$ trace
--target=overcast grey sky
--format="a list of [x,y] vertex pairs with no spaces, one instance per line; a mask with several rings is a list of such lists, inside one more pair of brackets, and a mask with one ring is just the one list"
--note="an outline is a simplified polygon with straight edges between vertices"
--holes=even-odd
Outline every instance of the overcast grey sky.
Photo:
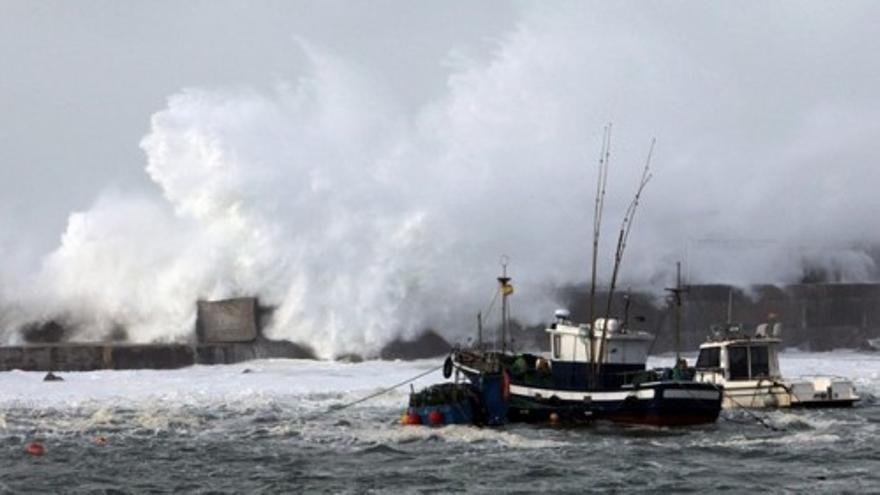
[[611,245],[652,136],[658,139],[651,183],[645,193],[621,277],[624,284],[647,289],[668,286],[675,261],[683,260],[692,282],[797,283],[806,269],[821,267],[842,281],[878,280],[880,152],[878,2],[426,2],[375,2],[0,2],[0,280],[0,325],[63,315],[90,331],[89,339],[120,323],[139,341],[176,338],[191,330],[195,298],[255,294],[278,307],[273,334],[312,344],[324,355],[357,350],[434,324],[461,329],[497,269],[498,254],[509,253],[518,282],[519,317],[539,320],[556,304],[551,288],[586,280],[593,184],[602,126],[613,121],[615,132],[600,280],[608,276]]
[[338,1],[158,1],[152,2],[3,0],[0,4],[0,189],[0,239],[44,252],[55,248],[71,211],[86,209],[106,187],[155,189],[144,171],[146,158],[137,143],[148,132],[150,115],[164,107],[168,97],[184,88],[241,86],[264,88],[304,76],[305,62],[298,40],[305,40],[337,53],[377,75],[402,104],[416,106],[445,90],[448,53],[457,49],[481,57],[491,48],[491,41],[511,29],[516,19],[516,6],[507,2],[474,2]]

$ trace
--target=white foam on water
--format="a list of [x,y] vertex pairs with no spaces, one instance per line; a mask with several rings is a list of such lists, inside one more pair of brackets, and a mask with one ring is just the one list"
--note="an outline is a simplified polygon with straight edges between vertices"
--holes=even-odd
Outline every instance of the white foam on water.
[[435,427],[421,425],[417,426],[406,426],[395,424],[385,428],[365,427],[354,428],[344,433],[353,441],[360,443],[399,444],[437,440],[447,442],[468,444],[489,443],[503,445],[510,448],[533,449],[557,447],[564,446],[565,442],[538,438],[531,438],[518,433],[494,428],[482,428],[465,425],[450,425]]
[[750,448],[763,445],[789,445],[787,446],[824,443],[834,443],[842,440],[839,435],[829,433],[821,434],[817,434],[813,432],[802,431],[777,437],[769,436],[751,438],[741,435],[737,435],[725,440],[716,442],[710,442],[702,446],[730,447],[739,448]]
[[776,428],[785,429],[796,427],[803,427],[815,430],[829,430],[842,425],[843,421],[827,418],[820,418],[805,411],[801,411],[797,413],[789,412],[791,410],[769,410],[764,412],[762,418]]
[[[396,424],[407,403],[409,384],[358,404],[350,404],[440,365],[440,359],[418,361],[372,361],[354,363],[302,360],[262,360],[223,366],[197,366],[175,370],[102,371],[61,373],[64,382],[42,382],[43,373],[18,371],[0,374],[0,431],[18,430],[24,424],[62,434],[101,430],[139,429],[156,432],[177,429],[207,431],[225,428],[244,417],[251,418],[267,413],[290,425],[267,424],[268,435],[284,436],[299,432],[326,435],[357,443],[423,441],[431,438],[463,443],[494,442],[514,447],[539,448],[557,445],[556,440],[536,439],[508,430],[484,429],[455,426],[443,428],[401,427]],[[856,352],[796,353],[785,351],[780,358],[786,373],[834,374],[854,380],[862,392],[877,393],[880,356]],[[732,439],[734,446],[763,441],[786,442],[835,441],[837,430],[848,425],[867,426],[858,406],[844,416],[797,410],[754,412],[770,424],[783,430],[802,429],[774,440]],[[412,383],[415,390],[444,380],[438,370]],[[651,358],[651,365],[665,364],[666,358]]]
[[[371,361],[357,364],[306,360],[263,360],[224,366],[196,366],[175,370],[144,370],[73,372],[59,373],[65,380],[61,382],[42,382],[44,373],[15,371],[0,374],[0,406],[18,405],[23,407],[42,408],[53,407],[68,408],[91,404],[139,405],[163,401],[171,404],[192,406],[242,404],[258,405],[267,401],[284,401],[294,398],[306,398],[316,407],[335,404],[347,399],[357,399],[440,365],[440,359],[410,362]],[[416,388],[443,380],[439,371],[413,382]],[[407,389],[403,388],[395,392],[395,399],[403,396]],[[383,399],[378,397],[372,404],[381,404]]]

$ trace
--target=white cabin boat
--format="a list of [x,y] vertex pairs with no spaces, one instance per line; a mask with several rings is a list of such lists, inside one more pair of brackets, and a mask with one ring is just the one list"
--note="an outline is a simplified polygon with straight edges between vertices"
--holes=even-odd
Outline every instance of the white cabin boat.
[[852,382],[844,378],[830,377],[805,377],[790,379],[782,377],[778,361],[778,348],[781,342],[781,323],[758,325],[754,335],[747,335],[739,325],[729,325],[725,328],[714,331],[709,340],[700,346],[700,352],[696,365],[696,381],[723,386],[724,392],[723,408],[845,407],[851,406],[859,400]]

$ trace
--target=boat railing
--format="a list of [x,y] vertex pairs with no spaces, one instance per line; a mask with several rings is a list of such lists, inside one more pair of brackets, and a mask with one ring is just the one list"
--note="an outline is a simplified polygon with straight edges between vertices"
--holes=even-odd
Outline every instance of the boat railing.
[[851,378],[839,375],[814,375],[811,374],[807,375],[803,375],[787,376],[782,379],[789,380],[805,380],[826,379],[843,381],[847,381],[852,382]]
[[694,368],[685,368],[666,367],[662,368],[657,368],[616,373],[614,375],[623,377],[623,383],[626,385],[637,385],[643,383],[655,381],[694,381],[697,370]]

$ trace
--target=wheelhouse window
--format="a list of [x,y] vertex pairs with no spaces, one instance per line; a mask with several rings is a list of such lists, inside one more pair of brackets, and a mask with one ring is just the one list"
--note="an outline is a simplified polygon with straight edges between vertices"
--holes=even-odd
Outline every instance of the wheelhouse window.
[[734,380],[745,380],[749,379],[749,356],[748,347],[744,346],[728,346],[729,372],[729,379]]
[[696,363],[696,368],[700,369],[719,368],[720,366],[720,347],[711,347],[709,348],[705,348],[701,350]]
[[751,378],[765,378],[770,375],[769,364],[769,354],[767,346],[750,346]]
[[730,346],[728,349],[729,371],[729,379],[734,380],[742,380],[766,378],[770,376],[769,350],[767,346]]
[[559,359],[561,356],[561,335],[553,335],[553,355],[555,359]]

